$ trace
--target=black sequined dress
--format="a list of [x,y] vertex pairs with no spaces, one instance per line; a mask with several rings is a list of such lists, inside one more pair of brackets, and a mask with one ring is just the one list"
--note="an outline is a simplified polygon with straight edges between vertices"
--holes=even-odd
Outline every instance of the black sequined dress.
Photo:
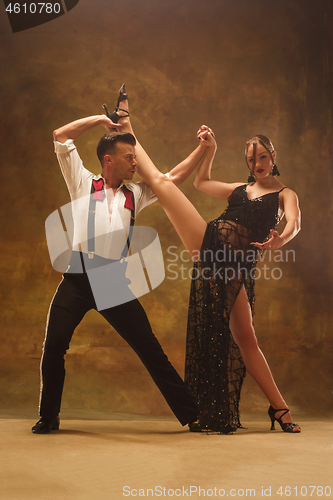
[[249,200],[246,189],[247,183],[236,188],[228,198],[229,205],[222,215],[208,224],[201,250],[200,263],[194,265],[190,297],[187,334],[185,373],[185,380],[189,389],[197,399],[199,410],[199,420],[203,429],[226,433],[230,432],[234,426],[240,427],[239,412],[240,392],[246,372],[239,348],[234,341],[229,328],[230,313],[240,290],[244,283],[253,314],[255,273],[257,250],[250,242],[263,242],[278,223],[279,191],[268,194]]

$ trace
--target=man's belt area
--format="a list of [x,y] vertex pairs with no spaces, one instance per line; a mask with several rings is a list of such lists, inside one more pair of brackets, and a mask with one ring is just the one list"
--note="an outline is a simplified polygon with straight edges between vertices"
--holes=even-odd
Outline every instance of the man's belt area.
[[91,270],[100,267],[117,262],[121,262],[118,260],[106,259],[95,254],[94,253],[93,259],[89,258],[89,254],[77,251],[72,251],[71,258],[70,257],[69,267],[66,273],[73,274],[79,274],[86,273],[87,270]]

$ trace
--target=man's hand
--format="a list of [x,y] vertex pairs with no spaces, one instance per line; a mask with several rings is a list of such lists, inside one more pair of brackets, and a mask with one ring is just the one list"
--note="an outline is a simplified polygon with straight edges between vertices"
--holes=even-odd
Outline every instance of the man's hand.
[[102,123],[101,123],[103,126],[107,131],[108,132],[112,132],[119,131],[119,130],[122,126],[122,124],[113,122],[105,115],[101,115]]
[[202,125],[198,131],[197,133],[197,137],[199,141],[203,144],[209,147],[214,146],[216,145],[215,136],[214,131],[213,133],[212,129],[205,125]]

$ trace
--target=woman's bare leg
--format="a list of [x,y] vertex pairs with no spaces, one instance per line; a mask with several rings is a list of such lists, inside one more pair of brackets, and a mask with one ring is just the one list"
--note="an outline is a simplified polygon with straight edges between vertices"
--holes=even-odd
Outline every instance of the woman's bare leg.
[[[277,409],[288,408],[286,403],[277,387],[267,362],[263,354],[258,345],[254,329],[252,323],[252,313],[245,289],[243,285],[237,297],[230,316],[230,328],[235,341],[239,347],[242,355],[243,360],[247,370],[256,381],[266,396],[272,406]],[[282,421],[288,423],[293,423],[290,411],[282,417]],[[276,418],[280,417],[283,412],[276,412]],[[295,427],[293,431],[295,432],[299,431],[299,427]]]
[[[136,151],[138,166],[138,174],[151,188],[157,196],[162,206],[185,246],[192,254],[197,261],[201,247],[207,224],[194,207],[178,188],[163,174],[157,168],[137,140]],[[252,314],[244,286],[243,286],[236,300],[231,313],[230,322],[230,328],[234,338],[241,351],[245,366],[263,391],[273,408],[288,408],[276,385],[266,360],[258,345],[252,323]],[[123,124],[122,131],[130,132],[135,135],[128,117],[119,120]],[[291,412],[282,417],[284,423],[292,422]],[[128,111],[128,101],[122,101],[121,106]],[[275,417],[279,418],[282,412],[277,412]],[[295,427],[293,431],[297,432],[299,428]]]
[[[163,174],[157,169],[152,161],[137,140],[136,151],[136,158],[138,162],[137,171],[142,180],[148,184],[157,196],[163,208],[185,246],[189,251],[195,260],[199,260],[199,254],[206,229],[207,224],[191,203],[181,191]],[[121,131],[134,133],[129,118],[126,117],[120,120],[122,127]],[[128,101],[121,101],[121,108],[128,110]]]

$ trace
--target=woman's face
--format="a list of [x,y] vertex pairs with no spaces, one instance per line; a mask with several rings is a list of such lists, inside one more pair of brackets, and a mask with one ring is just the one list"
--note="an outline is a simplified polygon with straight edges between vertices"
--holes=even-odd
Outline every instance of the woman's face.
[[[250,145],[248,149],[246,154],[247,162],[248,166],[252,173],[258,178],[264,178],[270,176],[272,171],[273,165],[272,157],[266,149],[259,143],[256,144],[255,158],[253,158],[253,144]],[[276,156],[275,150],[272,154],[274,161]]]

